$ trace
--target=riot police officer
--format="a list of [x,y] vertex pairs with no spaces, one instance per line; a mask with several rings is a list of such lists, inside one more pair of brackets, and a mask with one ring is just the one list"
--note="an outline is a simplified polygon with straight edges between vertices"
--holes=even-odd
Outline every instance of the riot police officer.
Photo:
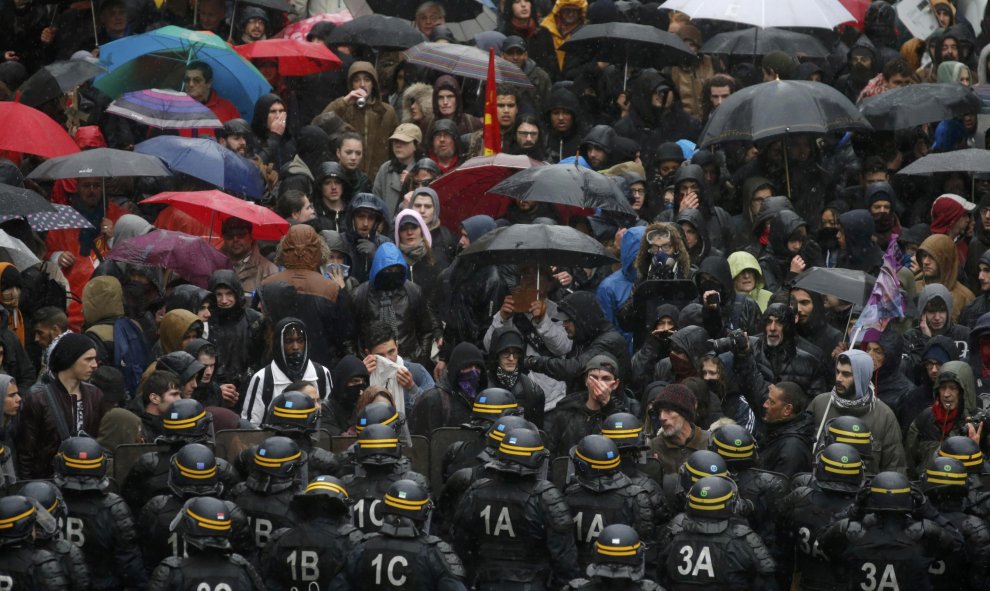
[[[219,478],[216,458],[213,451],[203,444],[191,443],[185,445],[171,458],[169,467],[168,494],[157,495],[147,502],[138,515],[137,526],[141,541],[141,547],[146,571],[150,574],[165,557],[183,557],[186,553],[182,536],[170,530],[172,521],[189,499],[202,496],[220,497],[224,491]],[[226,501],[232,524],[231,542],[235,551],[249,558],[254,557],[254,537],[245,514],[234,502]]]
[[[938,451],[937,455],[956,459],[962,462],[967,471],[971,491],[982,493],[990,492],[990,467],[979,445],[973,440],[966,436],[954,435],[943,440]],[[984,518],[990,517],[987,514]]]
[[232,523],[226,502],[209,496],[189,498],[171,525],[172,532],[182,537],[186,550],[187,557],[169,557],[164,559],[154,571],[147,589],[151,591],[170,591],[174,589],[191,589],[265,591],[263,583],[247,559],[233,552],[229,540],[232,528]]
[[473,434],[468,440],[456,442],[448,447],[442,462],[442,474],[445,481],[455,472],[460,469],[473,466],[478,464],[477,456],[487,445],[487,431],[494,421],[501,416],[507,415],[521,414],[521,410],[513,393],[508,390],[500,388],[489,388],[482,391],[473,402],[471,420],[460,428]]
[[449,545],[438,538],[429,534],[429,518],[432,506],[427,490],[412,480],[400,479],[389,486],[382,499],[383,522],[378,532],[371,534],[348,556],[344,568],[334,580],[330,588],[334,591],[393,589],[416,591],[467,591],[463,581],[465,572],[462,563]]
[[816,452],[833,443],[844,443],[855,448],[864,463],[866,477],[871,477],[879,471],[878,464],[878,452],[874,454],[874,438],[867,423],[855,416],[849,415],[840,415],[827,422],[816,448]]
[[969,489],[968,475],[965,467],[959,460],[937,455],[922,476],[922,488],[935,510],[953,526],[963,537],[964,544],[962,553],[939,552],[935,562],[929,570],[934,588],[938,591],[964,589],[976,591],[990,588],[990,527],[984,519],[965,513],[965,504]]
[[[328,450],[313,445],[313,437],[319,427],[320,408],[312,398],[301,392],[287,391],[275,397],[265,414],[260,428],[274,431],[276,435],[287,437],[296,442],[308,458],[307,464],[309,474],[335,474],[339,468],[338,461],[334,454]],[[250,462],[251,455],[249,452],[244,458]]]
[[247,515],[254,538],[255,549],[261,552],[267,544],[272,533],[278,529],[295,526],[295,522],[290,510],[290,503],[294,495],[303,488],[299,478],[305,478],[305,455],[294,441],[286,437],[274,436],[262,441],[255,451],[248,478],[234,488],[232,499]]
[[602,428],[601,434],[615,443],[620,453],[620,469],[635,484],[643,488],[651,500],[652,510],[657,528],[668,521],[672,516],[667,506],[660,483],[662,476],[659,472],[659,464],[657,464],[657,473],[652,475],[644,471],[647,466],[646,452],[649,448],[642,422],[639,418],[630,413],[615,413],[605,418]]
[[35,546],[32,542],[39,517],[46,517],[50,520],[55,521],[35,502],[22,495],[13,495],[0,498],[0,522],[3,526],[0,530],[0,589],[26,589],[42,591],[69,591],[70,587],[68,577],[59,560],[52,552]]
[[920,591],[929,591],[933,588],[928,573],[937,552],[957,553],[961,550],[962,540],[955,530],[943,527],[931,520],[913,516],[917,508],[916,495],[905,475],[887,470],[878,474],[865,484],[847,513],[847,517],[828,526],[819,534],[819,546],[835,567],[841,569],[850,589],[910,589]]
[[864,464],[857,450],[849,444],[833,443],[823,449],[816,458],[811,478],[806,485],[797,487],[780,501],[778,508],[778,542],[784,551],[780,569],[794,572],[797,591],[839,591],[848,588],[847,582],[836,570],[819,547],[818,533],[833,521],[833,516],[846,510],[854,501],[864,481]]
[[353,510],[354,525],[367,534],[378,530],[383,522],[381,510],[381,500],[384,493],[394,482],[403,479],[412,480],[428,491],[428,481],[424,476],[407,468],[409,462],[402,462],[402,447],[398,435],[390,425],[380,424],[370,424],[359,433],[355,454],[357,465],[353,474],[343,477],[342,481],[355,503]]
[[[129,471],[121,490],[122,495],[133,512],[139,512],[153,496],[168,493],[168,477],[171,457],[183,446],[188,443],[212,444],[213,436],[213,419],[200,402],[193,399],[180,399],[169,406],[162,418],[163,435],[154,442],[167,447],[165,451],[154,451],[143,454]],[[221,458],[216,458],[219,477],[226,490],[231,490],[241,480],[229,463]]]
[[619,470],[621,461],[618,449],[612,441],[602,436],[593,434],[584,437],[569,451],[569,457],[574,473],[564,492],[565,500],[575,521],[576,543],[578,554],[579,567],[583,569],[590,564],[595,542],[605,526],[620,523],[630,524],[646,540],[652,541],[654,537],[654,517],[651,511],[652,505],[645,490],[635,484]]
[[[698,450],[690,454],[678,470],[678,474],[664,474],[662,485],[667,505],[676,514],[684,512],[687,501],[688,493],[693,485],[702,478],[708,476],[729,477],[728,466],[723,457],[716,453],[706,450]],[[747,503],[736,503],[744,507]]]
[[70,587],[73,591],[90,589],[90,579],[85,557],[79,547],[67,541],[64,536],[65,526],[68,515],[68,511],[61,491],[51,482],[44,480],[27,481],[18,493],[36,501],[54,520],[40,520],[35,530],[35,546],[52,552],[58,559],[69,577]]
[[[386,402],[375,402],[364,407],[358,414],[355,429],[358,435],[368,426],[378,424],[386,425],[392,428],[396,436],[402,441],[409,441],[405,417],[396,410],[394,406]],[[355,443],[338,456],[340,467],[337,472],[338,476],[342,478],[349,474],[353,474],[354,470],[360,463],[356,456],[357,444]],[[412,470],[411,461],[404,456],[399,459],[400,469],[406,471]]]
[[581,578],[573,580],[565,587],[565,591],[581,589],[587,591],[663,591],[659,584],[644,578],[645,568],[645,553],[639,535],[634,528],[623,524],[613,524],[604,528],[595,543],[590,564],[587,568],[586,572],[590,580]]
[[715,476],[705,476],[694,483],[688,493],[686,511],[681,519],[673,522],[660,544],[659,560],[663,567],[665,585],[670,591],[707,590],[729,590],[734,591],[776,589],[775,573],[776,565],[764,543],[738,515],[738,493],[730,478]]
[[351,500],[341,481],[332,476],[320,475],[308,484],[305,490],[295,495],[290,504],[297,526],[279,530],[273,534],[261,561],[265,582],[271,591],[293,588],[306,589],[315,583],[317,589],[327,589],[333,579],[342,568],[348,551],[362,540],[362,533],[351,523],[350,514]]
[[495,459],[487,464],[486,476],[470,485],[455,513],[453,523],[454,547],[467,564],[471,580],[479,591],[546,590],[551,579],[559,586],[577,577],[578,572],[573,519],[560,491],[538,474],[544,470],[549,454],[538,432],[527,429],[516,428],[506,433],[499,446]]

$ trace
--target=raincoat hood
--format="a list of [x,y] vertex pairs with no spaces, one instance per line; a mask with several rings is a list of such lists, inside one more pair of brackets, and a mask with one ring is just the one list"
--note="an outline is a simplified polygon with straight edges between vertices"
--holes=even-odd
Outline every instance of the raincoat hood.
[[363,377],[367,383],[370,377],[369,373],[362,360],[353,355],[345,355],[338,363],[333,372],[333,387],[331,391],[331,395],[334,400],[341,401],[343,400],[348,381],[356,377]]
[[369,274],[370,285],[375,286],[375,281],[379,273],[385,268],[395,266],[401,266],[404,271],[405,280],[408,280],[409,273],[409,269],[404,257],[399,249],[395,244],[389,243],[384,243],[377,248],[374,256]]
[[322,252],[322,243],[315,229],[308,225],[298,224],[291,227],[279,246],[282,265],[287,269],[296,269],[314,271],[318,269],[323,261]]
[[767,178],[760,176],[754,176],[746,179],[743,184],[743,202],[742,211],[744,216],[747,221],[752,222],[754,217],[751,214],[751,206],[754,193],[761,188],[766,187],[773,187],[772,182]]
[[211,306],[211,312],[216,316],[217,320],[223,320],[240,315],[244,309],[243,287],[235,271],[228,269],[221,269],[214,272],[211,276],[208,283],[208,288],[209,292],[215,295],[216,291],[219,287],[224,287],[231,290],[235,295],[235,304],[226,310],[215,305]]
[[457,129],[457,125],[453,119],[436,119],[431,124],[428,130],[424,144],[427,150],[431,149],[434,137],[437,133],[442,132],[450,134],[453,138],[455,147],[454,151],[455,155],[461,154],[464,150],[462,143],[461,135]]
[[790,200],[785,196],[772,196],[763,201],[760,209],[754,219],[752,229],[752,234],[756,237],[761,236],[764,225],[770,221],[779,213],[784,210],[789,210],[793,211],[793,206]]
[[575,123],[572,129],[578,127],[577,120],[581,110],[579,101],[573,92],[565,88],[559,88],[552,91],[548,100],[544,112],[548,117],[553,110],[565,110],[570,112],[574,117]]
[[434,115],[432,98],[433,94],[433,88],[428,84],[418,82],[409,86],[403,93],[403,98],[402,123],[413,123],[410,107],[413,103],[418,104],[423,114],[424,121],[428,122],[432,120]]
[[919,317],[923,314],[926,307],[933,299],[940,299],[946,307],[948,320],[945,328],[948,329],[952,323],[951,321],[953,312],[953,300],[950,293],[943,284],[935,283],[926,285],[918,295],[917,305],[917,309]]
[[649,69],[642,72],[633,82],[630,89],[630,110],[644,123],[651,128],[659,124],[662,109],[653,106],[652,100],[654,92],[658,86],[665,85],[669,87],[673,86],[668,79],[655,70]]
[[470,217],[462,221],[461,225],[466,232],[469,240],[473,243],[489,232],[496,229],[497,225],[492,217],[482,214]]
[[[587,17],[588,5],[588,0],[557,0],[550,13],[541,21],[540,26],[548,30],[552,36],[555,48],[558,48],[565,41],[565,37],[559,32],[557,24],[556,18],[561,9],[568,7],[580,9],[581,14],[578,23],[584,23]],[[558,49],[558,61],[561,68],[563,67],[563,57]]]
[[938,65],[937,74],[937,83],[959,83],[962,71],[969,68],[966,65],[956,61],[945,61]]
[[789,237],[801,227],[807,228],[807,224],[803,218],[795,212],[788,210],[783,210],[772,219],[770,224],[769,241],[769,245],[773,254],[778,257],[790,258],[792,255],[788,249],[788,245]]
[[764,285],[762,277],[762,271],[756,258],[750,253],[746,251],[738,251],[731,254],[727,259],[733,281],[743,270],[751,270],[756,274],[755,289],[762,289]]
[[462,370],[471,365],[475,365],[481,369],[481,375],[478,392],[484,388],[487,381],[485,369],[486,365],[484,357],[479,348],[473,344],[468,342],[462,342],[455,346],[451,354],[447,365],[446,374],[448,385],[453,389],[457,389],[458,376]]
[[694,278],[695,284],[699,286],[699,292],[701,291],[700,284],[702,278],[702,274],[709,276],[718,282],[721,301],[723,306],[729,306],[734,300],[735,293],[733,277],[728,260],[724,257],[720,256],[711,256],[706,258],[702,261]]
[[978,408],[977,401],[977,390],[974,376],[971,367],[966,363],[962,361],[950,361],[943,364],[940,369],[935,384],[936,388],[940,384],[946,381],[954,381],[959,385],[963,393],[962,400],[962,406],[960,409],[961,416],[966,416]]
[[939,268],[939,277],[933,282],[940,283],[950,292],[956,286],[958,273],[958,257],[955,242],[945,234],[934,234],[926,239],[919,247],[918,251],[920,260],[920,253],[926,253],[934,258]]
[[491,342],[489,349],[493,364],[493,367],[498,365],[498,355],[504,351],[511,348],[516,348],[525,352],[527,347],[522,333],[512,323],[507,323],[494,330],[492,335]]
[[110,276],[92,277],[83,290],[82,303],[84,326],[88,327],[105,320],[113,320],[125,316],[123,292],[120,282],[114,277]]
[[620,248],[620,257],[623,276],[630,282],[634,282],[637,277],[636,264],[642,240],[645,233],[645,227],[641,226],[630,228],[623,236]]
[[856,209],[841,214],[839,220],[844,232],[846,244],[847,262],[854,269],[869,271],[881,264],[883,254],[875,244],[872,238],[875,231],[875,223],[869,211],[864,209]]
[[118,244],[123,241],[138,236],[143,235],[155,229],[155,227],[143,218],[139,216],[131,214],[124,214],[114,223],[114,229],[113,238],[111,246]]
[[[268,115],[270,109],[273,104],[278,103],[286,104],[281,97],[273,93],[270,93],[260,96],[255,104],[251,125],[252,131],[255,137],[263,141],[267,139],[269,134],[267,127]],[[288,127],[285,132],[288,134]]]
[[433,85],[432,100],[432,110],[435,116],[440,117],[440,112],[438,98],[440,90],[448,90],[454,93],[456,100],[456,109],[451,119],[458,120],[463,112],[463,99],[460,85],[454,76],[445,74],[438,77]]
[[864,351],[856,349],[851,349],[842,353],[847,356],[853,369],[854,382],[856,390],[855,395],[855,400],[872,399],[874,396],[871,383],[874,369],[872,358]]
[[680,210],[675,217],[675,222],[678,224],[685,222],[691,225],[696,229],[701,246],[699,255],[702,259],[707,256],[710,250],[710,247],[708,239],[707,224],[703,213],[698,209],[691,208]]
[[376,68],[370,62],[364,61],[357,61],[352,64],[348,70],[347,78],[348,80],[348,87],[350,87],[350,81],[353,76],[359,73],[363,73],[367,74],[372,78],[373,84],[373,93],[375,98],[379,97],[381,93]]
[[181,346],[183,337],[190,329],[194,323],[201,322],[196,314],[184,309],[176,309],[168,312],[163,317],[159,328],[161,345],[164,354],[166,354],[181,350]]
[[[302,380],[309,362],[308,333],[305,328],[305,324],[302,320],[292,317],[283,317],[275,326],[272,337],[274,342],[273,344],[274,362],[279,369],[292,381]],[[290,357],[285,351],[283,343],[284,336],[290,329],[302,330],[306,336],[306,344],[299,358]]]
[[697,366],[702,356],[709,352],[708,341],[708,333],[704,328],[694,325],[680,327],[671,337],[671,343],[686,353]]
[[[347,212],[345,216],[345,227],[349,233],[353,230],[353,217],[355,212],[359,209],[364,209],[373,211],[379,215],[384,222],[386,235],[387,235],[387,229],[390,224],[391,220],[390,216],[386,213],[386,207],[383,199],[371,193],[358,193],[352,199],[347,207]],[[373,229],[370,238],[374,238],[377,234],[377,230]]]
[[404,220],[413,219],[419,226],[426,244],[432,247],[432,237],[429,228],[421,216],[417,211],[410,209],[404,209],[396,215],[394,226],[394,242],[396,245],[400,244],[400,228]]
[[558,308],[571,318],[575,325],[574,344],[579,345],[584,345],[612,326],[610,322],[606,319],[596,296],[593,292],[579,291],[569,295],[559,302]]
[[211,292],[197,286],[185,284],[177,286],[172,292],[168,298],[166,306],[167,310],[182,309],[187,310],[196,314],[205,300],[211,296]]
[[900,371],[900,365],[902,360],[903,340],[901,334],[894,330],[885,330],[880,337],[879,344],[884,352],[884,362],[881,367],[876,370],[878,375],[881,379],[886,377],[896,371]]

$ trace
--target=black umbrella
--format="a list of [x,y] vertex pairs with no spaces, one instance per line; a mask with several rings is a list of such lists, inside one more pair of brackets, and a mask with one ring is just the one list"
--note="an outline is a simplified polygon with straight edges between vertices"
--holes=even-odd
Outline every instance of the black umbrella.
[[104,67],[82,60],[68,60],[55,62],[47,65],[37,71],[18,88],[19,102],[33,107],[37,107],[70,91],[74,88],[91,80],[101,73],[106,71]]
[[597,240],[571,227],[536,224],[514,224],[488,233],[475,241],[458,256],[463,262],[475,264],[528,264],[591,267],[615,263],[616,259],[606,251]]
[[757,27],[717,34],[704,44],[699,53],[744,56],[762,56],[772,51],[783,51],[789,54],[818,58],[827,57],[830,53],[818,40],[810,35],[776,28],[759,29]]
[[47,180],[73,178],[96,177],[171,176],[170,172],[158,157],[134,152],[107,148],[98,148],[47,160],[32,171],[28,178]]
[[652,26],[621,22],[589,25],[580,28],[560,49],[566,51],[579,53],[618,65],[622,63],[624,70],[624,89],[629,65],[644,67],[659,67],[696,61],[696,57],[682,40],[675,35]]
[[590,209],[598,208],[635,216],[634,211],[617,185],[608,177],[589,169],[570,164],[556,164],[522,170],[489,189],[489,193],[521,200],[557,204]]
[[982,105],[980,98],[971,88],[958,84],[928,83],[908,85],[886,91],[879,95],[865,99],[858,108],[876,130],[893,130],[910,128],[927,123],[945,120],[964,115],[979,113]]
[[56,213],[55,207],[41,195],[28,189],[0,183],[0,212],[6,215],[26,216],[43,212]]
[[932,153],[918,159],[896,173],[903,175],[926,176],[946,172],[963,172],[971,175],[971,198],[975,197],[975,173],[990,173],[990,150],[972,148],[948,152]]
[[849,269],[839,268],[812,267],[804,272],[795,279],[793,286],[807,291],[834,296],[839,299],[853,304],[862,306],[867,302],[876,281],[875,277],[862,271]]
[[[477,33],[496,30],[497,24],[496,12],[478,0],[446,0],[442,3],[445,11],[445,24],[458,42],[471,42]],[[421,2],[387,0],[344,0],[344,4],[355,19],[367,15],[376,14],[395,17],[409,21],[414,20],[416,10]],[[415,45],[418,41],[409,45]]]
[[337,26],[330,34],[327,44],[361,45],[384,50],[403,50],[426,41],[425,37],[407,21],[399,18],[374,14],[358,17],[353,20]]

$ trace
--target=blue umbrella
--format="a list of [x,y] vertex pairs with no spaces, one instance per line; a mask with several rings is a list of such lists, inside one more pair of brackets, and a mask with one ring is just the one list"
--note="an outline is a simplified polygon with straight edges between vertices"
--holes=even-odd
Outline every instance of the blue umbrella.
[[186,65],[193,61],[202,61],[210,65],[213,70],[212,88],[236,106],[244,119],[251,121],[254,104],[259,97],[271,90],[271,86],[254,66],[213,33],[192,31],[176,26],[168,26],[143,34],[126,37],[100,46],[100,65],[107,69],[107,73],[98,77],[93,85],[115,99],[127,92],[152,88],[169,88],[181,90]]
[[205,138],[187,138],[175,136],[159,136],[140,143],[133,148],[135,152],[159,157],[173,173],[183,173],[210,183],[229,192],[260,200],[264,193],[264,184],[259,169],[250,161],[211,139]]

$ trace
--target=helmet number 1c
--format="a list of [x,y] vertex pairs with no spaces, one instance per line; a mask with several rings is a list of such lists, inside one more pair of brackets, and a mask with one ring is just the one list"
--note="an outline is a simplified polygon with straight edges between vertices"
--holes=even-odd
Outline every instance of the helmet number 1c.
[[[395,587],[402,586],[406,582],[407,578],[401,571],[401,567],[408,567],[408,561],[403,555],[397,555],[390,558],[385,568],[388,584]],[[382,586],[382,581],[384,554],[380,553],[370,562],[375,569],[375,582],[376,586]]]

